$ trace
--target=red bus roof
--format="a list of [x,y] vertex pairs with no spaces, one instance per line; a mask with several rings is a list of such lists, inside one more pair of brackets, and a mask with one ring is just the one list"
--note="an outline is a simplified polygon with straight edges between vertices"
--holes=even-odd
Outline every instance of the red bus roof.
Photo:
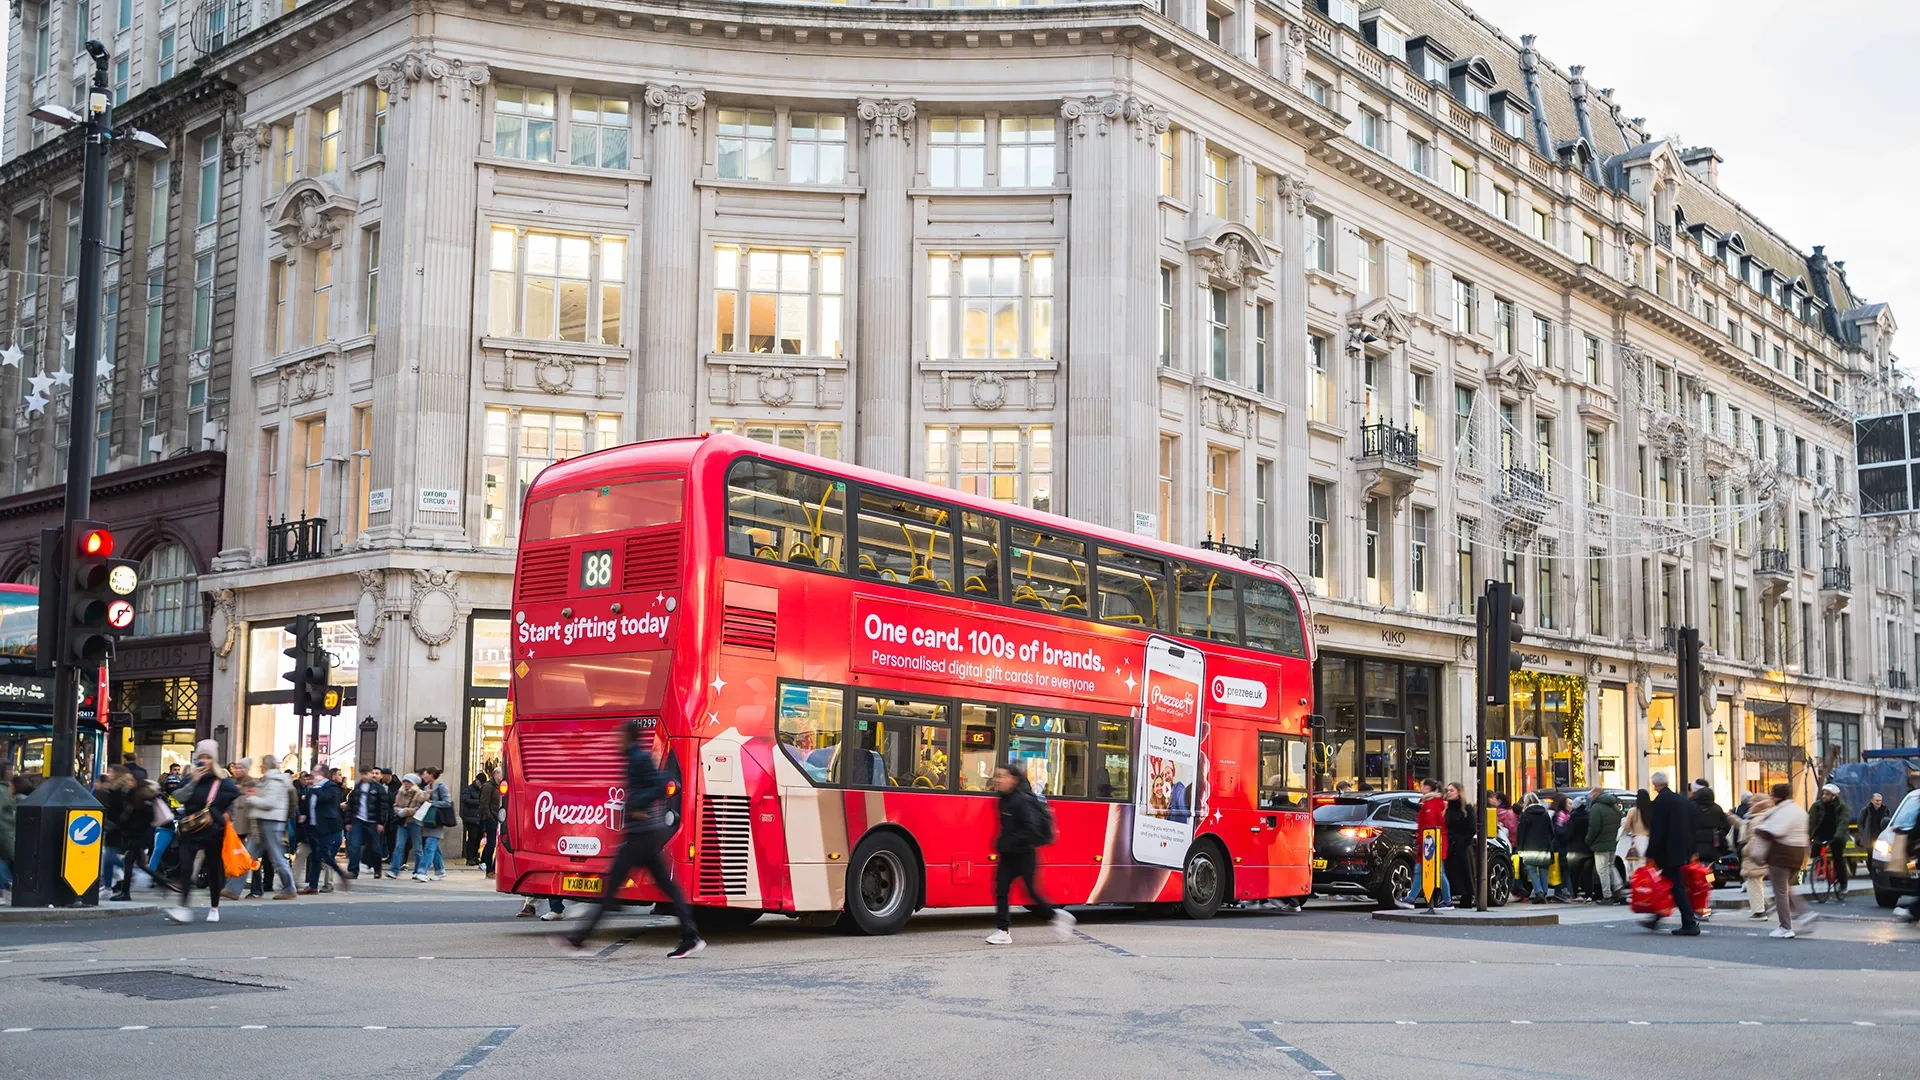
[[716,457],[728,460],[738,456],[750,455],[1013,520],[1021,520],[1144,551],[1267,576],[1293,587],[1303,605],[1308,601],[1293,574],[1275,562],[1250,562],[1213,552],[1173,544],[1042,511],[974,496],[957,490],[843,462],[781,448],[733,434],[710,434],[654,440],[624,445],[554,463],[539,473],[528,491],[527,501],[664,468],[691,474],[697,462]]
[[0,593],[25,594],[37,595],[37,586],[14,583],[0,583]]

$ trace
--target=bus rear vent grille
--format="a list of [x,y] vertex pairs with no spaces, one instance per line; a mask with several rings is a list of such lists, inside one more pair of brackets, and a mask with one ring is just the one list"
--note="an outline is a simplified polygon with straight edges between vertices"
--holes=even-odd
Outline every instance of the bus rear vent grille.
[[724,609],[722,646],[772,655],[776,652],[776,618],[773,612],[727,605]]
[[750,850],[750,802],[748,796],[724,796],[708,795],[703,800],[698,867],[697,893],[704,896],[745,896],[747,892]]
[[627,539],[625,546],[622,586],[625,591],[672,590],[679,586],[682,530],[675,529],[633,536]]
[[519,775],[515,779],[533,783],[604,783],[617,785],[623,782],[625,774],[625,753],[618,731],[560,731],[536,730],[540,725],[524,725],[518,733]]
[[539,601],[563,597],[567,590],[570,549],[564,545],[532,551],[525,554],[520,568],[518,600],[522,602]]

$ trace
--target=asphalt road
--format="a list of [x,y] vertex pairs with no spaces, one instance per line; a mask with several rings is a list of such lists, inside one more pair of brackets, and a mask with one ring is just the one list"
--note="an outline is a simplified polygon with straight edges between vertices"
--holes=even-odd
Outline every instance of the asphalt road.
[[1059,942],[1042,926],[1017,922],[1014,947],[985,947],[992,917],[977,912],[920,916],[898,937],[870,939],[769,918],[748,931],[716,935],[703,957],[670,962],[671,921],[637,914],[610,919],[584,958],[553,948],[549,924],[512,918],[517,906],[468,876],[443,888],[396,884],[289,902],[225,903],[220,925],[178,927],[155,918],[0,925],[0,1079],[159,1074],[181,1078],[260,1077],[987,1077],[1110,1080],[1125,1077],[1379,1078],[1912,1077],[1920,1074],[1920,933],[1857,898],[1800,940],[1776,941],[1740,913],[1722,912],[1697,940],[1649,934],[1629,919],[1556,928],[1422,927],[1373,922],[1362,907],[1316,907],[1300,914],[1228,913],[1209,923],[1150,918],[1127,910],[1085,910],[1077,935]]

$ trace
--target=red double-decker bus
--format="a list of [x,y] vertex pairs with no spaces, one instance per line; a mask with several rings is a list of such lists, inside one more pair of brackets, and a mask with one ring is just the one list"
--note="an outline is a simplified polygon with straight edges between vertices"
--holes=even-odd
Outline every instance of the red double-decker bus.
[[[618,725],[635,716],[657,733],[656,754],[673,782],[673,866],[707,923],[743,924],[768,911],[851,921],[867,933],[896,932],[917,908],[991,905],[997,813],[990,783],[997,764],[1018,763],[1053,810],[1058,838],[1041,853],[1040,889],[1054,903],[1169,903],[1200,919],[1229,903],[1309,894],[1311,656],[1302,594],[1291,574],[1270,564],[1183,548],[726,435],[629,444],[554,465],[537,476],[525,497],[514,599],[513,718],[506,741],[508,824],[496,875],[499,890],[533,896],[594,895],[617,844],[624,797]],[[649,882],[627,882],[622,897],[658,899]]]

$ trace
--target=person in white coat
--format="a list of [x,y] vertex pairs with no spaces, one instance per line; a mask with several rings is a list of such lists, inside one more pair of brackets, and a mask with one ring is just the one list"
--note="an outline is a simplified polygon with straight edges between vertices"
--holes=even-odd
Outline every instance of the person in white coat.
[[255,822],[247,841],[250,854],[261,862],[264,883],[276,875],[282,886],[273,896],[276,901],[295,898],[292,870],[285,849],[286,823],[292,800],[291,779],[278,766],[277,760],[271,753],[256,757],[257,779],[243,796]]

